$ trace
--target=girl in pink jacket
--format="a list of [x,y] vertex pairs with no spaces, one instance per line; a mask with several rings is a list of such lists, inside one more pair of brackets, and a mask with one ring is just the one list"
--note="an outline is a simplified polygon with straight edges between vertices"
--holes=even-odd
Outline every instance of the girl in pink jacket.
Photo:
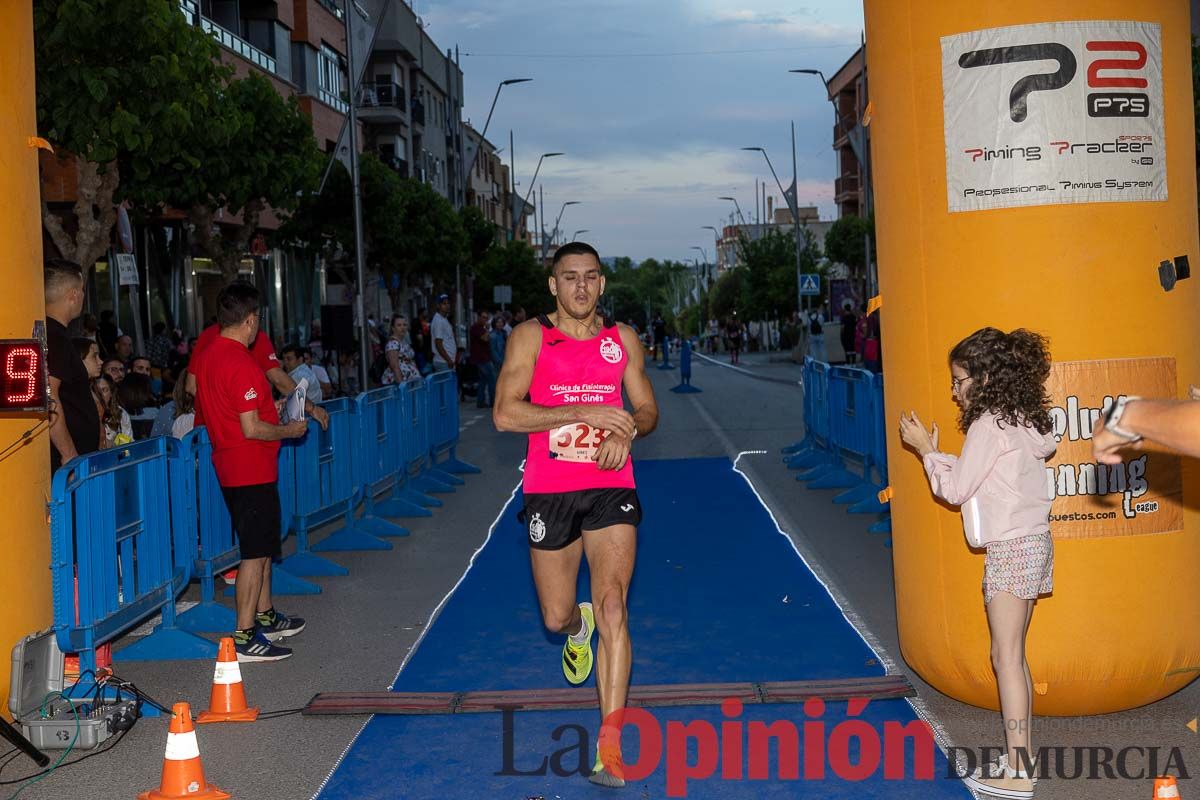
[[921,457],[934,495],[960,508],[968,546],[986,549],[983,591],[992,639],[991,657],[998,684],[1007,753],[964,779],[971,788],[990,795],[1017,800],[1032,797],[1036,777],[1024,767],[1031,762],[1030,730],[1032,682],[1025,654],[1025,639],[1036,598],[1052,591],[1053,545],[1048,522],[1052,499],[1045,476],[1045,461],[1056,447],[1044,385],[1051,367],[1046,339],[1022,328],[1007,334],[994,328],[983,328],[954,346],[949,357],[954,400],[960,408],[959,427],[966,435],[960,457],[938,451],[938,426],[928,432],[914,413],[900,416],[901,439]]

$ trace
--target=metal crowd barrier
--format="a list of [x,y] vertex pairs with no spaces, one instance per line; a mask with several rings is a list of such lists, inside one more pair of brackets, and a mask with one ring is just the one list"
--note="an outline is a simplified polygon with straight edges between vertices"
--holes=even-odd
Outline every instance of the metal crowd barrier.
[[[882,376],[857,368],[830,365],[806,357],[804,371],[804,406],[805,436],[803,440],[784,449],[785,462],[790,468],[802,470],[796,480],[807,482],[811,489],[846,489],[834,498],[835,503],[850,505],[850,513],[887,513],[889,506],[878,499],[879,492],[887,483],[886,434],[884,416]],[[890,520],[884,520],[870,527],[872,532],[890,532]],[[848,468],[853,465],[859,466],[857,473]]]
[[194,524],[195,492],[177,439],[159,437],[79,457],[62,466],[52,477],[51,528],[51,566],[55,629],[60,650],[79,653],[81,673],[96,669],[96,647],[121,635],[160,610],[164,621],[154,632],[114,654],[114,660],[215,659],[217,644],[178,627],[174,600],[190,580],[197,549]]
[[[429,389],[429,409],[426,417],[429,425],[429,446],[430,460],[429,475],[435,479],[451,485],[461,485],[465,482],[455,476],[459,474],[480,474],[480,469],[457,458],[456,449],[460,433],[460,416],[457,380],[453,372],[434,373],[427,378]],[[447,456],[443,462],[438,460],[443,456]]]
[[[217,644],[190,631],[229,631],[237,624],[234,613],[215,601],[216,577],[239,562],[238,545],[212,461],[212,446],[204,427],[183,438],[157,437],[79,457],[60,468],[52,478],[51,546],[55,632],[62,651],[79,653],[81,674],[96,668],[96,649],[161,611],[163,621],[153,632],[115,653],[114,660],[213,659]],[[281,535],[296,534],[296,552],[272,568],[272,591],[277,594],[320,593],[320,586],[297,577],[344,575],[348,570],[317,555],[315,551],[391,549],[392,545],[376,536],[386,524],[390,531],[407,531],[377,516],[431,515],[427,507],[442,504],[413,487],[419,479],[435,489],[452,490],[442,479],[455,477],[442,468],[479,472],[456,458],[458,414],[457,388],[452,373],[447,378],[420,380],[362,395],[356,400],[340,398],[321,404],[329,415],[328,431],[310,419],[305,437],[281,444],[278,482],[281,504]],[[177,616],[175,600],[193,577],[200,581],[200,603]],[[313,546],[308,539],[312,528],[341,519],[342,526]],[[354,516],[360,500],[366,503],[367,516]],[[450,456],[435,467],[435,458]]]
[[[408,536],[408,530],[385,519],[402,515],[405,509],[395,495],[400,491],[403,448],[401,433],[401,408],[398,385],[390,385],[358,395],[356,402],[359,425],[359,447],[357,461],[360,468],[358,480],[364,505],[363,513],[357,524],[364,529],[379,536]],[[384,492],[388,496],[378,499]]]
[[413,387],[414,401],[414,428],[419,425],[420,431],[413,430],[420,448],[411,451],[410,456],[411,485],[417,492],[425,494],[452,494],[462,481],[455,476],[436,468],[434,464],[436,449],[433,445],[435,432],[440,433],[445,420],[433,421],[433,415],[449,416],[444,403],[444,396],[453,390],[455,398],[455,413],[457,413],[457,381],[454,372],[443,372],[427,376],[420,387]]
[[427,508],[442,507],[443,501],[426,493],[431,491],[452,492],[454,488],[441,482],[429,479],[424,475],[429,463],[429,427],[426,420],[428,407],[429,387],[425,379],[416,379],[400,385],[400,417],[402,452],[402,469],[404,484],[399,494],[412,508],[424,510],[426,514],[431,514]]
[[[307,575],[326,575],[332,564],[311,553],[359,550],[391,550],[393,545],[372,534],[354,515],[360,496],[362,470],[361,419],[358,402],[349,398],[338,398],[321,404],[329,416],[328,429],[324,430],[310,417],[304,438],[286,441],[281,449],[280,479],[292,481],[293,493],[290,527],[297,536],[297,554],[283,561],[286,568],[294,568]],[[342,518],[343,526],[315,545],[309,546],[309,531],[314,527],[334,521]]]
[[240,560],[239,548],[234,536],[231,521],[212,462],[212,446],[205,428],[201,427],[193,430],[181,440],[180,449],[185,462],[185,468],[191,472],[191,482],[195,489],[195,515],[193,521],[198,526],[194,573],[200,584],[201,600],[197,605],[180,615],[178,620],[181,627],[196,632],[217,632],[233,630],[236,623],[236,613],[215,601],[215,582],[219,575],[237,565]]

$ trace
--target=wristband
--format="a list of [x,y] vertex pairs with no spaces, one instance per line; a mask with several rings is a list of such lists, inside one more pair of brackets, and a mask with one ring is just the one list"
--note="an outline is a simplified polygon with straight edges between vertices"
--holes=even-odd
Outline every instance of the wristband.
[[1105,427],[1108,431],[1130,443],[1139,441],[1144,437],[1118,426],[1129,403],[1140,398],[1135,396],[1118,398],[1104,416]]

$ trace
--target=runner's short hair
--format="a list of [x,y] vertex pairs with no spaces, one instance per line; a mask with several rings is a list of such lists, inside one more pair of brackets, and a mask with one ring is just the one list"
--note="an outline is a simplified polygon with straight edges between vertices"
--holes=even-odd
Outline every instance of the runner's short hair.
[[254,286],[244,281],[235,281],[223,288],[217,297],[217,322],[221,329],[226,329],[244,322],[250,314],[256,312],[259,306],[259,293]]
[[600,257],[595,248],[584,242],[578,241],[574,241],[561,246],[556,252],[553,258],[551,266],[551,274],[553,274],[559,262],[568,256],[577,255],[589,255],[595,259],[600,265]]

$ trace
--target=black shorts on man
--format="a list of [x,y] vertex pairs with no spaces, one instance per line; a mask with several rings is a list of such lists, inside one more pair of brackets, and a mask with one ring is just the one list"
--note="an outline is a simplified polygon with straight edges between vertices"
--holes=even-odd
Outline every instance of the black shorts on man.
[[584,530],[593,531],[620,524],[639,526],[642,516],[641,504],[635,489],[625,488],[605,488],[569,492],[524,494],[525,507],[517,516],[526,527],[531,548],[543,550],[560,550],[580,539]]
[[273,482],[262,484],[221,488],[230,514],[233,528],[238,541],[242,560],[281,557],[281,508],[277,484]]

